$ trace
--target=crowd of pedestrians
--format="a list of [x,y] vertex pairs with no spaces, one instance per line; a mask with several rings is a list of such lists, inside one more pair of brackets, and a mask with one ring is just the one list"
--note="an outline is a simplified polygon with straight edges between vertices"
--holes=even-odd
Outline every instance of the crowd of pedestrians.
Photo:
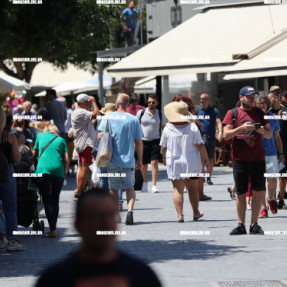
[[[165,107],[163,113],[158,109],[159,101],[156,95],[148,95],[146,107],[139,105],[139,95],[119,94],[115,103],[107,103],[103,108],[99,107],[94,97],[83,94],[78,95],[74,110],[67,108],[64,97],[58,98],[55,91],[51,89],[46,91],[46,103],[44,108],[32,109],[32,104],[28,101],[14,111],[14,120],[6,104],[0,111],[1,118],[0,135],[1,161],[1,170],[7,171],[1,175],[0,189],[0,247],[12,251],[25,249],[12,233],[17,230],[19,218],[17,211],[17,190],[20,183],[15,175],[16,162],[26,162],[26,168],[37,176],[27,182],[27,191],[33,183],[41,196],[49,226],[46,237],[58,237],[57,222],[59,211],[60,193],[72,159],[77,159],[78,168],[76,178],[77,187],[74,196],[74,200],[79,200],[85,190],[95,187],[109,190],[117,207],[116,221],[121,222],[120,213],[123,207],[123,192],[127,199],[127,212],[124,224],[134,225],[134,210],[136,195],[134,187],[137,180],[136,170],[140,170],[142,175],[141,191],[156,193],[160,192],[157,186],[158,166],[160,161],[166,166],[167,176],[173,187],[173,200],[177,216],[176,222],[184,222],[183,204],[185,190],[188,194],[190,203],[193,210],[193,220],[197,220],[205,214],[199,209],[199,201],[213,199],[204,194],[204,180],[208,184],[213,185],[211,178],[216,140],[220,143],[224,140],[231,143],[234,181],[234,186],[228,189],[232,198],[237,200],[238,227],[231,231],[231,235],[246,234],[245,221],[245,212],[247,208],[247,198],[252,197],[252,215],[250,225],[250,234],[263,234],[264,232],[258,224],[258,217],[268,217],[268,209],[275,215],[278,209],[287,208],[284,201],[286,184],[286,179],[282,176],[279,183],[280,190],[277,204],[276,191],[278,174],[286,173],[287,159],[287,148],[284,144],[287,136],[286,116],[287,110],[283,104],[286,93],[282,93],[278,86],[272,86],[269,94],[259,93],[251,87],[245,87],[240,90],[237,107],[227,112],[222,123],[218,110],[210,105],[209,95],[205,93],[200,95],[200,107],[196,110],[192,99],[183,95],[178,95]],[[112,149],[98,151],[108,133],[112,142]],[[152,181],[150,186],[147,177],[148,164],[151,164]],[[105,164],[99,164],[98,158],[105,155]],[[276,115],[280,118],[268,119]],[[34,159],[31,163],[30,151]],[[265,182],[267,177],[267,197]],[[20,116],[29,116],[24,119]]]

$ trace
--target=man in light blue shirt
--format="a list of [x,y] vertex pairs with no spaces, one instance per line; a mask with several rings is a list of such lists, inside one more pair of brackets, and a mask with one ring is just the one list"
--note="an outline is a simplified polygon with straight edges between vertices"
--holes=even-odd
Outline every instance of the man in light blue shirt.
[[[112,157],[107,167],[108,174],[113,174],[113,176],[109,177],[109,183],[111,191],[114,195],[116,204],[118,204],[118,190],[122,188],[126,190],[128,206],[128,212],[126,220],[127,225],[133,225],[133,210],[135,199],[134,182],[135,184],[135,169],[141,169],[142,165],[142,160],[143,146],[142,141],[143,135],[139,121],[136,117],[126,112],[126,109],[129,104],[129,96],[125,94],[119,94],[116,101],[117,111],[106,115],[102,120],[98,128],[99,133],[98,137],[100,141],[102,134],[105,130],[107,121],[110,126],[111,132],[113,139],[113,152]],[[134,149],[136,149],[138,159],[136,163],[134,157]]]

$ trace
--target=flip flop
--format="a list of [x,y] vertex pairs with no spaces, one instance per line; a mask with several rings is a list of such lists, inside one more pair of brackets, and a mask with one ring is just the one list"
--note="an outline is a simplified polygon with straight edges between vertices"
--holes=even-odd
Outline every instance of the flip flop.
[[199,199],[199,201],[203,201],[212,200],[212,197],[210,197],[205,195]]
[[179,217],[177,218],[177,222],[180,223],[184,222],[184,216]]
[[204,214],[204,213],[199,214],[201,215],[193,216],[193,220],[196,221],[205,215]]

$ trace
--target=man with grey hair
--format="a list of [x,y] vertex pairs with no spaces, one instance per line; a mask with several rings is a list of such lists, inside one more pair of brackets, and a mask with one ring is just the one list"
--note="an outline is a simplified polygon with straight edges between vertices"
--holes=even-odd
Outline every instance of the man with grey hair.
[[[22,115],[35,116],[35,115],[31,110],[32,105],[30,101],[25,101],[23,104],[24,111],[23,111]],[[32,119],[29,120],[34,121],[36,120],[32,118]]]
[[[134,190],[135,176],[135,169],[141,169],[142,165],[142,160],[143,146],[142,141],[143,135],[139,121],[136,117],[126,112],[126,110],[129,104],[129,96],[125,94],[119,94],[116,101],[117,111],[104,116],[98,128],[99,133],[97,138],[100,140],[104,131],[105,131],[107,120],[108,121],[113,139],[113,152],[112,157],[107,167],[108,173],[115,175],[120,173],[121,177],[109,177],[109,184],[111,192],[114,197],[116,206],[118,206],[119,197],[118,190],[122,189],[126,190],[128,209],[128,213],[126,219],[126,225],[133,225],[133,209],[136,195]],[[138,157],[136,164],[135,165],[134,153],[134,149],[136,149]],[[120,216],[118,216],[118,221],[120,221]]]

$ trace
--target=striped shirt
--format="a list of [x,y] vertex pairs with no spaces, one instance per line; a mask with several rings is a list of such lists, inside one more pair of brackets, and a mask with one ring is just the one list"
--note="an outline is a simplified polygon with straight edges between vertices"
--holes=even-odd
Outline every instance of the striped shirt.
[[92,116],[93,112],[90,112],[85,109],[80,108],[76,108],[72,113],[72,127],[73,131],[74,141],[75,148],[78,154],[82,152],[87,146],[89,146],[93,148],[96,135],[96,131],[92,122]]

